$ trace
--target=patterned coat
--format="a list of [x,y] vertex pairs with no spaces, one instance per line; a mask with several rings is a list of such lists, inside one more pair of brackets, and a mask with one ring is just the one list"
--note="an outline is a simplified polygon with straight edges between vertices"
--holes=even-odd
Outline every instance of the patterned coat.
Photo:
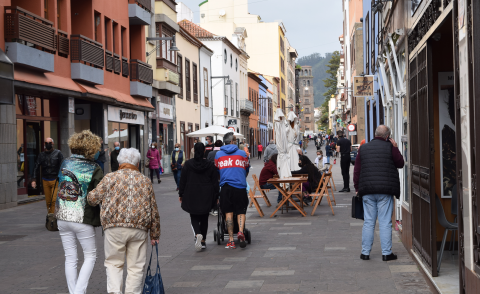
[[94,190],[88,194],[88,201],[93,207],[101,203],[101,211],[100,216],[103,229],[118,227],[135,228],[147,231],[150,230],[150,238],[153,240],[158,240],[160,236],[160,219],[152,185],[149,179],[137,170],[125,168],[112,173],[107,174]]

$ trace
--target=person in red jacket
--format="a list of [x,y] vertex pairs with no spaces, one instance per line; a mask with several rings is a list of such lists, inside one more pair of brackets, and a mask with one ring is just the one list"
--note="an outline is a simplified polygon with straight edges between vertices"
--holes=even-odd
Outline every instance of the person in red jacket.
[[263,147],[261,143],[259,143],[257,147],[258,153],[258,159],[261,159],[263,150]]
[[[260,188],[265,189],[276,189],[276,187],[272,184],[267,183],[267,180],[272,179],[274,175],[278,175],[277,167],[276,166],[278,154],[275,154],[271,156],[269,161],[265,164],[260,174],[259,182]],[[277,203],[279,203],[282,199],[282,194],[279,192],[278,194]]]

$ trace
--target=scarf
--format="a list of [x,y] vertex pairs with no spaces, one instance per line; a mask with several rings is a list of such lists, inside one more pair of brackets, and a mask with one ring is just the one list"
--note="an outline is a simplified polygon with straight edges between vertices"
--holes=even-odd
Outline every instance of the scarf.
[[124,163],[119,165],[119,169],[118,170],[126,169],[130,169],[134,170],[139,171],[137,167],[131,164],[127,163]]

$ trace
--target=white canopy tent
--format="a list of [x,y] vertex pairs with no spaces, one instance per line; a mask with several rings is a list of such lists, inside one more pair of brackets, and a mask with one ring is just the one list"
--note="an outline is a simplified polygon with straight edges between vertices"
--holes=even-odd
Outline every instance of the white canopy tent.
[[[218,126],[214,125],[209,127],[198,130],[199,131],[192,132],[186,135],[188,137],[198,137],[213,136],[217,137],[218,136],[222,137],[226,134],[233,131],[221,126]],[[245,137],[240,133],[234,132],[234,136],[238,139]]]

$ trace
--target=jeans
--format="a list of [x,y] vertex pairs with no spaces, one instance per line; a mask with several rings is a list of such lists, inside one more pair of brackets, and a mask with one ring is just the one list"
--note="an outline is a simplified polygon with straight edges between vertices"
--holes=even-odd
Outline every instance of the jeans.
[[56,180],[48,181],[42,180],[46,203],[48,213],[53,213],[55,212],[55,208],[56,198],[58,191],[58,183]]
[[369,255],[373,245],[376,221],[378,216],[378,218],[380,233],[380,240],[382,251],[382,255],[390,255],[392,252],[392,225],[393,203],[394,203],[392,195],[380,194],[372,194],[368,195],[364,195],[362,198],[364,210],[364,223],[362,233],[362,254]]
[[349,189],[349,179],[350,181],[349,171],[351,162],[350,153],[343,153],[345,154],[341,154],[341,163],[340,161],[341,171],[344,183],[344,189]]
[[[90,225],[59,220],[57,222],[61,239],[65,253],[65,274],[69,291],[70,294],[82,294],[86,293],[88,283],[94,267],[96,259],[96,248],[94,227]],[[84,262],[79,273],[77,273],[77,239],[83,248]]]
[[181,175],[181,170],[175,170],[177,171],[173,171],[174,177],[177,187],[178,189],[179,187]]
[[[268,189],[272,190],[277,188],[272,184],[267,184],[269,183],[262,185],[259,187],[262,189]],[[280,203],[283,197],[281,193],[282,192],[278,192],[277,203]]]
[[123,277],[125,258],[127,265],[127,275],[125,285],[125,294],[141,294],[144,280],[143,279],[146,261],[147,245],[147,231],[135,228],[113,227],[105,230],[104,246],[105,254],[105,263],[107,278],[107,292],[110,294],[122,293],[123,285]]

